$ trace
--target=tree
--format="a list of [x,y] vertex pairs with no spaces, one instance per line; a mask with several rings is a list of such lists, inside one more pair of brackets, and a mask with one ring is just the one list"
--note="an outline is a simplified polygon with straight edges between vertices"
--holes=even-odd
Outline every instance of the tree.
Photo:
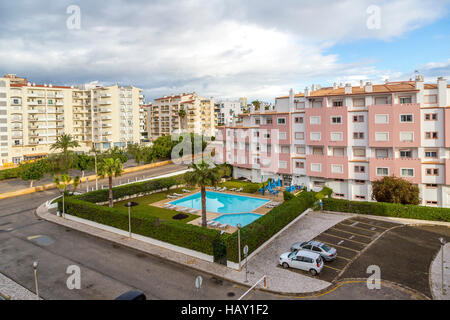
[[381,202],[395,203],[408,204],[412,204],[416,205],[420,203],[419,193],[419,189],[417,185],[415,185],[404,179],[393,176],[389,177],[384,177],[381,179],[377,180],[372,183],[372,199]]
[[69,168],[73,167],[74,162],[75,158],[71,156],[72,152],[71,148],[75,148],[80,146],[78,141],[74,140],[70,134],[63,134],[57,138],[57,141],[50,146],[50,150],[61,150],[62,155],[63,157],[59,159],[62,160],[62,164],[58,166],[58,170],[62,170],[62,172],[67,172]]
[[187,114],[185,109],[183,108],[182,108],[178,111],[178,115],[180,118],[180,125],[179,129],[181,133],[181,131],[183,126],[182,125],[182,121],[184,124],[185,119]]
[[250,102],[254,105],[255,109],[256,110],[260,110],[260,108],[261,102],[257,100]]
[[120,176],[123,171],[123,166],[121,161],[117,158],[118,159],[110,158],[106,158],[101,160],[98,164],[98,170],[97,168],[98,173],[97,173],[100,178],[104,178],[106,176],[108,177],[109,185],[109,207],[113,208],[113,199],[112,182],[112,178]]
[[118,159],[122,162],[120,163],[124,163],[128,161],[128,156],[126,151],[116,146],[110,149],[98,156],[98,158],[102,159],[109,158]]
[[137,164],[139,164],[144,161],[144,156],[145,156],[144,152],[144,148],[140,146],[137,144],[129,144],[127,147],[127,151],[134,159]]
[[185,173],[184,177],[187,184],[193,186],[199,186],[201,190],[202,216],[202,227],[207,227],[206,214],[206,186],[216,186],[221,178],[220,172],[217,166],[210,167],[206,162],[202,161],[202,162],[198,164],[192,163],[188,166],[194,171],[189,171]]
[[93,157],[86,155],[88,154],[83,153],[78,155],[77,154],[76,160],[75,167],[81,171],[82,175],[83,178],[86,170],[93,167]]
[[73,194],[80,183],[80,179],[77,175],[73,180],[71,176],[67,174],[62,174],[60,177],[56,176],[54,177],[54,181],[58,189],[61,191],[62,195],[63,203],[62,201],[63,211],[63,216],[65,216],[65,197],[67,194],[67,189],[70,184],[72,184],[73,188],[72,193]]
[[21,164],[19,168],[20,168],[20,175],[21,179],[26,181],[30,181],[30,188],[33,187],[33,181],[42,179],[47,172],[47,163],[45,160],[41,160],[36,162],[27,164]]

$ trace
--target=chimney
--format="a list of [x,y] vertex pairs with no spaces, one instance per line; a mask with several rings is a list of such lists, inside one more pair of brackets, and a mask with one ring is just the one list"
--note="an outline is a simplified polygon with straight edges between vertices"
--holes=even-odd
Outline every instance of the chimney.
[[365,92],[372,92],[372,83],[370,82],[366,82],[365,88]]
[[437,81],[438,97],[438,102],[440,107],[446,107],[447,105],[447,79],[446,79],[443,77],[438,77]]
[[338,87],[337,83],[335,81],[333,84],[333,88],[335,91]]
[[312,84],[311,91],[312,92],[316,91],[316,85],[314,84]]
[[345,88],[345,94],[351,94],[352,92],[352,87],[351,83],[346,83]]
[[339,84],[339,88],[342,88],[343,87],[343,83],[342,82]]
[[364,84],[363,80],[360,80],[360,88],[364,88]]
[[289,92],[289,109],[292,110],[293,110],[294,106],[294,90],[291,88]]
[[420,75],[416,75],[415,80],[415,89],[416,89],[420,90],[424,88],[424,80],[423,76],[419,74]]
[[310,91],[308,87],[305,87],[304,93],[305,97],[309,96],[310,95]]

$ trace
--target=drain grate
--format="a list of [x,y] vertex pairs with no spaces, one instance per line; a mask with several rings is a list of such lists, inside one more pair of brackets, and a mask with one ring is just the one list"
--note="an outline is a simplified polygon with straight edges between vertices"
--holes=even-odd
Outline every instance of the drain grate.
[[229,297],[234,297],[235,295],[235,293],[233,292],[228,292],[227,295]]

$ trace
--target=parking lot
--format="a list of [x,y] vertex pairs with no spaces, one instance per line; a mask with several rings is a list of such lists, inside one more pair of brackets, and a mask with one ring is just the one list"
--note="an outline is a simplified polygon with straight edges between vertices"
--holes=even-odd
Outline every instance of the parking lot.
[[[384,232],[395,227],[400,226],[400,224],[361,217],[352,217],[338,223],[315,237],[313,239],[322,242],[337,249],[337,258],[331,262],[325,262],[324,267],[319,275],[314,277],[321,280],[331,282],[335,280],[348,264],[352,262],[357,257],[361,251],[373,242]],[[308,273],[300,270],[289,268],[289,271],[306,275],[310,275]]]

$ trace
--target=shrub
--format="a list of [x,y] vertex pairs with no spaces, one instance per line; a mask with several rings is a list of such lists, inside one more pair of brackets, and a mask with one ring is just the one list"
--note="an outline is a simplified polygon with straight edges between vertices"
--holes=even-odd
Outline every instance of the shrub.
[[419,192],[419,187],[404,179],[393,176],[389,177],[386,176],[381,179],[374,181],[372,185],[372,199],[380,202],[395,203],[408,204],[412,204],[416,205],[420,203]]
[[[220,241],[220,232],[217,230],[202,228],[189,224],[185,224],[174,221],[169,221],[138,212],[132,212],[131,223],[132,232],[138,234],[145,236],[210,255],[214,255],[213,244],[215,242]],[[98,205],[77,199],[74,197],[65,197],[65,212],[71,215],[120,229],[128,231],[128,213],[116,209]],[[62,208],[61,199],[57,202],[61,211]]]
[[364,214],[382,216],[396,217],[405,218],[438,221],[443,221],[450,222],[450,209],[446,208],[426,207],[424,206],[396,204],[379,202],[368,202],[352,201],[340,199],[333,199],[327,198],[323,200],[324,210]]
[[19,178],[20,176],[20,171],[21,171],[19,167],[14,167],[16,168],[12,168],[1,170],[0,171],[0,180],[10,179],[15,178]]
[[[241,229],[241,249],[247,244],[249,248],[249,254],[255,250],[293,220],[314,203],[314,193],[308,192],[302,192],[298,197],[294,197],[290,200],[285,202],[250,224]],[[224,237],[225,242],[227,249],[227,259],[231,261],[238,262],[238,235],[237,232]]]
[[283,193],[283,197],[285,201],[292,200],[290,199],[294,198],[294,195],[291,193],[287,191],[284,191]]
[[233,188],[243,188],[243,192],[248,193],[256,193],[260,188],[260,184],[256,183],[247,182],[238,180],[234,180],[230,181],[227,181],[218,185],[223,186],[224,186],[228,188],[228,189]]

